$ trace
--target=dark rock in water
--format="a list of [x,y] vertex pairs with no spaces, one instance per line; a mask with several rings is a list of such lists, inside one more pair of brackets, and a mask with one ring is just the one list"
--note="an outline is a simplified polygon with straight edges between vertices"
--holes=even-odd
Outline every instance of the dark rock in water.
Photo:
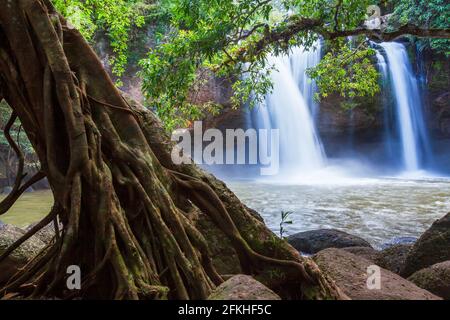
[[334,229],[322,229],[320,230],[306,231],[289,236],[287,240],[294,248],[301,252],[306,253],[313,254],[325,249],[330,248],[364,247],[371,247],[371,245],[365,240],[359,237]]
[[[340,289],[348,296],[352,299],[357,300],[441,300],[440,298],[425,290],[416,286],[415,284],[387,270],[373,265],[373,262],[353,254],[341,249],[330,248],[322,251],[314,256],[314,260],[322,271],[335,282]],[[380,276],[379,287],[372,287],[368,286],[368,273],[371,268],[379,268]]]
[[[0,263],[0,284],[6,282],[22,267],[45,247],[45,245],[37,236],[33,236],[24,243],[17,249],[5,260]],[[19,228],[6,224],[0,224],[0,255],[4,253],[7,249],[11,245],[25,234],[25,231]]]
[[413,245],[399,244],[400,245],[395,245],[381,251],[377,253],[377,255],[374,261],[378,265],[394,273],[399,274],[403,268],[407,257]]
[[208,300],[281,300],[281,298],[271,290],[262,284],[251,277],[246,275],[236,275],[231,278],[223,283],[213,291]]
[[401,271],[401,275],[405,277],[409,277],[415,272],[433,265],[440,262],[450,260],[450,213],[443,218],[435,222],[419,239],[414,245],[407,257],[403,270]]
[[342,250],[364,258],[368,260],[373,262],[377,259],[379,252],[374,249],[370,247],[346,247],[348,248],[343,248]]
[[406,236],[404,237],[397,237],[392,239],[385,243],[381,245],[381,249],[383,250],[394,246],[401,245],[413,245],[418,239],[419,238]]
[[413,274],[408,280],[414,283],[418,286],[433,293],[438,296],[450,301],[450,260],[432,266],[421,270]]

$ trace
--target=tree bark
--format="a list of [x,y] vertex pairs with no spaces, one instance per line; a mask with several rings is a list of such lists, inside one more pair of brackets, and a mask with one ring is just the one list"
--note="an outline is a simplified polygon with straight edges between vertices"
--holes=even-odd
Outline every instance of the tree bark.
[[[63,230],[53,243],[35,258],[0,291],[0,295],[8,296],[33,297],[132,299],[205,299],[215,287],[222,282],[222,278],[215,270],[206,240],[192,222],[191,211],[198,209],[208,216],[228,239],[238,257],[243,271],[254,276],[286,298],[337,299],[345,297],[332,281],[326,278],[311,260],[302,258],[295,250],[268,230],[262,222],[255,218],[225,185],[194,165],[175,166],[170,159],[171,143],[156,117],[148,110],[127,101],[115,87],[95,54],[77,30],[72,27],[56,12],[48,0],[0,1],[0,91],[21,122],[42,164],[41,173],[47,177],[55,199],[54,207],[45,220],[24,237],[29,237],[47,222],[53,220],[63,225]],[[78,265],[83,272],[81,291],[69,291],[66,287],[66,270],[69,265]]]

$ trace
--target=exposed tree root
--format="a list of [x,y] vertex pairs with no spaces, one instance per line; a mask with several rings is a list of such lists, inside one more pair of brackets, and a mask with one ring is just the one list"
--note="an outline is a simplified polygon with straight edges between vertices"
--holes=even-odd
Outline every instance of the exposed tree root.
[[16,173],[16,177],[11,191],[5,199],[0,202],[0,215],[6,213],[23,193],[31,186],[45,177],[45,175],[43,172],[39,172],[36,174],[23,184],[22,183],[27,174],[24,171],[25,157],[18,144],[14,140],[11,136],[10,131],[12,127],[17,119],[17,114],[13,111],[4,129],[4,135],[9,144],[11,148],[15,153],[17,157],[18,161],[18,165]]
[[[207,242],[195,226],[187,212],[195,206],[210,217],[220,232],[227,236],[239,258],[242,270],[257,277],[286,298],[336,299],[345,297],[336,286],[321,273],[313,262],[302,258],[286,243],[281,241],[269,250],[264,244],[276,237],[221,183],[194,166],[174,166],[170,159],[170,140],[166,138],[158,122],[152,114],[128,103],[116,89],[95,54],[79,33],[55,12],[49,1],[27,0],[8,2],[1,0],[0,17],[0,91],[19,118],[42,164],[42,172],[36,177],[47,176],[54,195],[55,205],[53,212],[16,243],[0,260],[57,216],[62,225],[62,231],[51,245],[34,259],[0,291],[3,296],[75,298],[134,299],[205,299],[222,280],[213,265]],[[78,265],[82,271],[82,290],[75,292],[68,290],[66,284],[66,270],[69,265]],[[277,271],[280,276],[276,280],[266,276],[271,271]]]

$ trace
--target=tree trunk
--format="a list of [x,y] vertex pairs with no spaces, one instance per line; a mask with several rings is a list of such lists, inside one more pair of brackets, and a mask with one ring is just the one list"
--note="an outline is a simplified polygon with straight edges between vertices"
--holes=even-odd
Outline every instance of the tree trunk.
[[[312,261],[300,257],[294,249],[271,233],[222,183],[193,165],[175,166],[170,159],[171,143],[154,115],[141,107],[127,102],[115,87],[95,54],[77,30],[70,26],[54,9],[48,0],[0,1],[0,92],[19,118],[39,158],[54,195],[55,205],[47,218],[26,236],[28,236],[53,219],[64,226],[54,243],[36,257],[0,291],[2,295],[28,297],[143,299],[205,299],[215,287],[222,282],[222,278],[215,270],[206,240],[192,222],[191,212],[196,208],[208,216],[228,239],[238,257],[243,271],[256,277],[286,298],[332,299],[345,297],[336,286],[323,275]],[[69,291],[66,287],[66,270],[69,265],[79,265],[83,273],[81,291]]]

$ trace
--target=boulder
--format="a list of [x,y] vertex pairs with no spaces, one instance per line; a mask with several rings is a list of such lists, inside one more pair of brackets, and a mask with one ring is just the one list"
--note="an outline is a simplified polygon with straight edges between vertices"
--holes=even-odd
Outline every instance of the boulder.
[[401,275],[406,278],[410,276],[415,272],[433,265],[440,262],[450,260],[450,213],[441,219],[436,221],[419,239],[414,245],[407,256]]
[[415,273],[407,279],[414,283],[418,286],[431,292],[438,296],[450,301],[450,260],[440,263],[436,264],[432,266],[421,270]]
[[[37,237],[46,244],[48,245],[54,238],[56,234],[55,232],[54,223],[52,222],[43,228],[34,235]],[[32,229],[37,223],[35,223],[30,225],[26,228],[26,232]]]
[[365,240],[359,237],[334,229],[322,229],[320,230],[315,230],[298,233],[290,236],[286,239],[290,244],[301,253],[314,254],[322,250],[329,248],[365,247],[371,248],[371,245]]
[[251,277],[246,275],[236,275],[227,280],[213,291],[208,300],[281,300],[281,298],[271,290],[262,284]]
[[[324,273],[336,282],[337,286],[348,296],[352,299],[357,300],[440,300],[440,298],[393,273],[385,269],[375,266],[371,261],[341,249],[330,248],[322,251],[315,255],[313,259]],[[380,276],[380,287],[375,289],[368,286],[369,274],[370,268],[379,268]]]
[[366,259],[373,262],[377,259],[379,252],[376,250],[370,247],[349,247],[341,249],[343,250]]
[[[4,283],[31,259],[45,247],[45,243],[35,236],[33,236],[24,243],[18,248],[5,260],[0,263],[0,283]],[[0,224],[0,255],[4,253],[10,245],[11,245],[25,234],[25,231],[19,228],[6,224]]]
[[379,251],[369,247],[353,247],[343,248],[343,250],[366,259],[381,267],[390,271],[394,273],[399,274],[403,268],[406,258],[409,252],[413,245],[406,245],[400,244],[398,245],[390,246],[383,250]]
[[376,257],[373,261],[378,265],[394,273],[399,274],[403,268],[407,257],[413,245],[398,244],[400,245],[395,245],[381,251],[377,253]]

